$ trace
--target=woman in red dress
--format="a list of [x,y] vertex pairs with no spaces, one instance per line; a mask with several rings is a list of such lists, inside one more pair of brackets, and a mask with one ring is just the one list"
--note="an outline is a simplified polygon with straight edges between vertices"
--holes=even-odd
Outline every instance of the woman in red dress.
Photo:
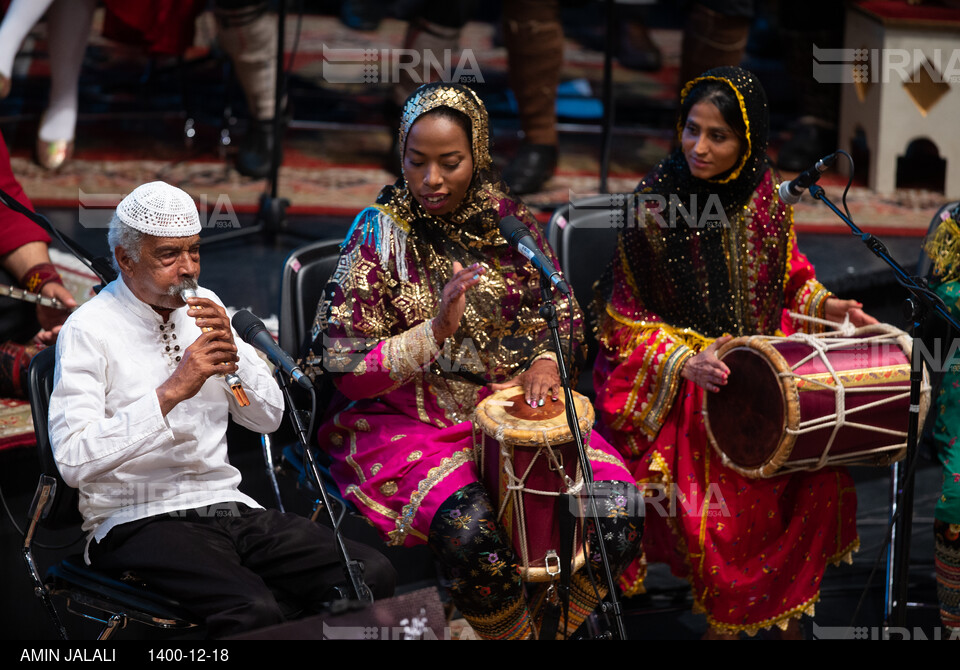
[[[791,208],[777,197],[779,181],[766,155],[769,116],[765,93],[754,75],[740,68],[724,67],[709,71],[683,87],[678,132],[681,145],[640,182],[636,192],[652,197],[639,199],[636,226],[623,232],[608,274],[601,280],[597,335],[602,346],[595,369],[596,405],[603,431],[628,462],[637,481],[664,494],[648,504],[644,545],[647,560],[668,563],[675,574],[690,579],[696,610],[707,614],[710,637],[735,636],[775,626],[797,636],[799,616],[812,613],[826,564],[848,559],[857,546],[855,486],[845,470],[836,468],[759,480],[749,479],[724,466],[708,442],[701,412],[704,394],[718,391],[731,372],[714,352],[732,336],[755,334],[783,335],[811,327],[789,316],[790,312],[840,322],[848,315],[855,326],[876,322],[854,301],[837,299],[816,280],[813,267],[797,248]],[[620,579],[628,593],[642,591],[643,561]],[[659,210],[656,196],[691,215],[670,225],[667,213]]]

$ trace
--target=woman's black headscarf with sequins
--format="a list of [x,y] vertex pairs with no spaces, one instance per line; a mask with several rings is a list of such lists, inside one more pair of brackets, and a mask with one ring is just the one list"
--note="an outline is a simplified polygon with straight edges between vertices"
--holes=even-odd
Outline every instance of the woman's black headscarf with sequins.
[[[687,83],[681,94],[677,131],[680,136],[690,107],[698,101],[710,99],[709,88],[722,88],[732,108],[740,114],[732,128],[741,138],[741,153],[731,169],[708,180],[696,178],[691,173],[681,147],[677,147],[640,182],[635,193],[641,195],[635,223],[621,234],[618,251],[628,264],[633,280],[632,289],[646,308],[672,326],[693,329],[704,335],[715,337],[725,333],[742,334],[744,323],[737,297],[736,278],[731,266],[735,260],[737,236],[733,230],[742,218],[743,211],[771,163],[766,154],[769,126],[769,110],[765,92],[754,74],[737,67],[720,67],[709,71]],[[597,287],[600,300],[610,299],[613,274],[608,271]]]

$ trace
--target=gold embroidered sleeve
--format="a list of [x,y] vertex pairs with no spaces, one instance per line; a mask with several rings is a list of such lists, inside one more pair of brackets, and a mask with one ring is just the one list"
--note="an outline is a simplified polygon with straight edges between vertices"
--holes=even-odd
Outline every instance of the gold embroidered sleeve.
[[440,351],[433,334],[432,320],[428,320],[398,335],[389,338],[384,342],[383,351],[383,364],[385,369],[394,381],[403,381],[417,373],[427,370]]
[[[685,363],[711,341],[688,329],[675,329],[660,323],[643,322],[630,327],[623,324],[615,333],[607,331],[606,343],[601,339],[611,372],[598,388],[596,405],[605,423],[615,430],[629,432],[639,431],[651,438],[656,436],[673,406],[683,381],[682,370]],[[618,342],[619,346],[611,348],[612,342]]]

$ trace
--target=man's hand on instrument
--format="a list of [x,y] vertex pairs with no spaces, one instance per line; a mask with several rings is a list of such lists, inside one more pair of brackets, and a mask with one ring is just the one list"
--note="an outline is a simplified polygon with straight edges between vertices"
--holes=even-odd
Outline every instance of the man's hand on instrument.
[[43,286],[40,293],[43,297],[56,299],[63,303],[70,311],[37,305],[37,318],[42,329],[35,339],[47,346],[53,345],[61,327],[70,313],[77,305],[76,301],[72,295],[62,284],[50,281]]
[[724,344],[730,340],[732,336],[724,336],[717,339],[704,350],[687,360],[681,371],[681,376],[685,379],[692,381],[703,389],[712,392],[718,392],[721,386],[726,385],[730,370],[717,356],[717,350]]
[[842,323],[848,314],[851,325],[856,327],[860,327],[879,323],[877,319],[865,313],[862,309],[863,305],[857,301],[853,300],[842,300],[838,298],[833,297],[826,299],[825,308],[825,318],[836,323]]
[[163,415],[167,414],[178,403],[193,397],[199,392],[206,380],[215,375],[237,372],[239,358],[237,354],[237,348],[233,342],[223,339],[221,331],[215,329],[203,333],[188,347],[184,350],[178,366],[172,375],[156,390]]
[[558,399],[561,386],[557,363],[550,358],[541,358],[534,362],[527,370],[506,382],[499,384],[490,384],[489,388],[494,392],[518,386],[524,388],[525,402],[532,407],[542,406],[548,396],[554,400]]
[[481,275],[485,272],[485,268],[479,264],[474,264],[465,269],[455,260],[452,265],[452,276],[443,289],[438,314],[433,320],[432,326],[435,339],[438,345],[442,345],[443,341],[456,333],[465,310],[465,291],[479,283]]
[[186,300],[188,307],[188,315],[195,319],[195,323],[202,331],[215,333],[217,338],[233,345],[234,341],[230,320],[224,308],[210,298],[192,297]]

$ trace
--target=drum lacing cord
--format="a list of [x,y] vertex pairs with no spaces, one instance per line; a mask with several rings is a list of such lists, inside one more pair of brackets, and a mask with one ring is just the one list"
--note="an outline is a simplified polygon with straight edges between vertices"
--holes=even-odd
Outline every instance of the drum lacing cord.
[[841,335],[846,337],[850,337],[854,335],[857,329],[855,325],[849,320],[849,314],[845,314],[844,322],[839,323],[826,319],[801,314],[793,312],[788,312],[790,319],[806,321],[831,328]]
[[[556,453],[552,447],[546,429],[540,429],[540,439],[544,449],[539,449],[532,459],[521,477],[517,477],[513,467],[512,452],[504,438],[505,426],[500,424],[495,431],[494,438],[500,446],[500,455],[504,464],[504,471],[508,480],[506,485],[507,493],[501,502],[497,518],[499,522],[512,497],[515,497],[514,510],[519,528],[521,557],[524,566],[529,566],[529,549],[527,543],[527,524],[525,510],[520,494],[524,492],[542,496],[557,497],[564,493],[577,495],[582,490],[583,481],[575,482],[569,477],[557,458]],[[547,454],[546,458],[551,462],[556,472],[561,473],[567,490],[563,492],[545,491],[526,488],[525,481],[543,451]]]
[[[855,389],[848,389],[842,384],[839,373],[835,370],[826,354],[829,350],[850,345],[850,338],[831,340],[804,333],[795,333],[786,339],[803,341],[811,347],[812,352],[791,366],[791,371],[778,373],[782,377],[794,377],[831,391],[831,385],[796,374],[796,369],[817,355],[832,379],[836,413],[801,423],[801,427],[797,429],[786,428],[787,434],[798,435],[819,430],[832,423],[833,427],[824,449],[816,465],[817,469],[827,465],[829,455],[839,430],[845,426],[905,438],[907,433],[847,420],[847,415],[864,411],[909,397],[909,388],[906,393],[887,397],[847,411],[845,397],[847,393],[864,393],[890,390],[891,387],[868,386]],[[868,344],[876,341],[889,340],[891,329],[880,327],[878,334],[854,340],[858,344]],[[875,449],[876,452],[888,451],[904,445],[900,444]],[[803,318],[814,319],[791,313],[791,315]],[[826,322],[835,326],[834,322]]]
[[[842,384],[838,374],[824,353],[828,348],[822,340],[806,334],[797,333],[790,338],[803,341],[813,348],[812,353],[799,362],[793,365],[790,372],[780,372],[779,376],[790,376],[797,377],[795,369],[815,355],[819,355],[823,363],[834,382],[835,420],[832,430],[816,467],[823,467],[826,463],[837,434],[842,426],[846,424],[845,403],[845,388]],[[787,426],[786,433],[797,435],[821,428],[826,422],[821,419],[812,421],[814,425],[794,430]],[[829,420],[832,417],[824,417]]]

